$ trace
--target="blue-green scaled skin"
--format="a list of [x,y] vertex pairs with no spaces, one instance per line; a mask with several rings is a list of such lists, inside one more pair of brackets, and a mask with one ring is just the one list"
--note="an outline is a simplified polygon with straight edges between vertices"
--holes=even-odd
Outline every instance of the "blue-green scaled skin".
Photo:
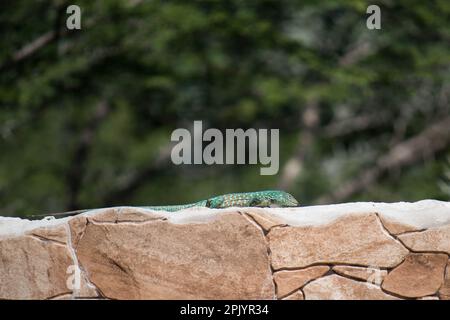
[[240,207],[269,207],[273,206],[284,207],[294,207],[299,205],[298,201],[290,194],[286,192],[278,190],[265,190],[267,191],[262,191],[242,193],[234,193],[217,196],[191,204],[168,206],[154,206],[142,207],[146,209],[168,211],[173,212],[188,208],[197,207],[217,208]]
[[[234,193],[216,196],[211,198],[193,203],[181,205],[155,206],[150,206],[136,207],[153,210],[174,212],[189,208],[197,207],[214,208],[243,207],[270,207],[274,206],[281,207],[294,207],[299,206],[298,201],[290,194],[286,192],[278,190],[265,190],[267,191],[262,191],[242,193]],[[87,208],[83,210],[79,210],[61,213],[57,213],[42,215],[35,215],[30,217],[41,217],[45,216],[49,217],[54,216],[70,216],[89,211]]]

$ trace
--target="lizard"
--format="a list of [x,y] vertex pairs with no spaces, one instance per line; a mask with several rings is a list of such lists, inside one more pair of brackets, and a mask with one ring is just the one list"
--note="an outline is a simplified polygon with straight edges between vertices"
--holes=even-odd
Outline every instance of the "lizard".
[[[235,193],[226,194],[212,197],[207,199],[192,203],[180,205],[150,206],[137,206],[137,208],[150,209],[150,210],[174,212],[189,208],[198,207],[212,208],[215,209],[233,207],[269,207],[273,206],[286,207],[294,207],[299,206],[298,201],[289,193],[279,190],[267,190],[263,191]],[[61,213],[57,213],[42,215],[34,215],[30,217],[71,216],[89,211],[94,209],[81,209],[83,210],[70,211]]]

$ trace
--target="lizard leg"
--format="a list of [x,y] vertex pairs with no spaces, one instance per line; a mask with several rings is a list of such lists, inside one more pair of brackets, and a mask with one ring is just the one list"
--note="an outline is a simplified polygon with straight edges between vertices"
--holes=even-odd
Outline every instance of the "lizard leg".
[[214,197],[207,200],[206,203],[206,207],[211,208],[223,208],[224,200],[223,196],[217,196],[219,197]]
[[268,199],[262,199],[255,197],[249,202],[249,206],[252,207],[271,207],[272,205],[272,201]]

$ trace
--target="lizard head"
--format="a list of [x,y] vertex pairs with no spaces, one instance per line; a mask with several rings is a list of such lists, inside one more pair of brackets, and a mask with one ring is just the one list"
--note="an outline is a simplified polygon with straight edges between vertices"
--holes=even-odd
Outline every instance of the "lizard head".
[[286,192],[278,190],[272,190],[267,192],[267,197],[265,200],[269,201],[269,206],[288,207],[294,207],[299,206],[299,204],[297,200],[290,194]]

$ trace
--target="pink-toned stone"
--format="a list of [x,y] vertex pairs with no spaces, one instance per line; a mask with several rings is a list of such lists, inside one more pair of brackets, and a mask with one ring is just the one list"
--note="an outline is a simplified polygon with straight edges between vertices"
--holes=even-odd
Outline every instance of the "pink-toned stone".
[[385,270],[374,268],[369,268],[349,266],[334,266],[333,271],[342,276],[345,276],[357,279],[362,280],[378,285],[380,285],[387,274],[387,271]]
[[389,232],[390,234],[397,235],[406,232],[418,231],[420,228],[414,226],[399,222],[389,217],[380,215],[380,218],[384,226]]
[[392,267],[398,265],[408,253],[408,250],[386,232],[375,214],[360,214],[345,216],[325,225],[301,227],[278,227],[271,230],[268,235],[272,265],[274,269],[287,268],[299,268],[319,263],[350,264],[383,267]]
[[279,271],[274,274],[274,280],[277,286],[277,294],[279,298],[281,298],[300,288],[308,282],[321,276],[328,272],[330,268],[327,266],[315,266],[300,270],[289,270]]
[[283,300],[304,300],[304,296],[302,292],[299,290],[297,291],[296,291],[290,295],[282,299]]
[[399,238],[406,246],[415,251],[426,251],[445,252],[450,255],[450,225],[446,225],[441,227],[431,228],[421,232],[407,233],[408,234],[399,235]]
[[66,244],[67,242],[67,230],[65,225],[61,223],[61,225],[49,227],[43,227],[35,229],[27,233],[27,234],[38,237],[39,238],[43,240],[54,241],[62,244]]
[[264,210],[260,209],[254,209],[250,210],[247,210],[243,211],[254,219],[256,223],[260,226],[266,231],[270,230],[271,228],[275,226],[284,225],[285,223],[279,218],[271,214]]
[[384,293],[377,285],[365,282],[356,281],[337,275],[329,275],[313,281],[306,285],[303,289],[305,300],[394,300],[399,298]]
[[448,257],[444,254],[411,254],[406,257],[405,261],[393,270],[386,276],[382,286],[383,289],[389,292],[402,296],[412,298],[416,298],[435,294],[438,291],[442,284],[444,279],[444,272]]
[[52,241],[43,241],[31,236],[23,236],[15,238],[0,240],[0,299],[42,299],[49,298],[71,292],[66,283],[67,277],[66,271],[72,263],[72,259],[66,246],[57,243]]
[[274,299],[274,286],[270,270],[267,249],[264,237],[258,228],[237,212],[217,215],[216,219],[207,223],[173,224],[167,221],[158,220],[141,224],[103,224],[89,223],[78,243],[77,253],[81,265],[85,268],[91,280],[107,298],[118,299]]

